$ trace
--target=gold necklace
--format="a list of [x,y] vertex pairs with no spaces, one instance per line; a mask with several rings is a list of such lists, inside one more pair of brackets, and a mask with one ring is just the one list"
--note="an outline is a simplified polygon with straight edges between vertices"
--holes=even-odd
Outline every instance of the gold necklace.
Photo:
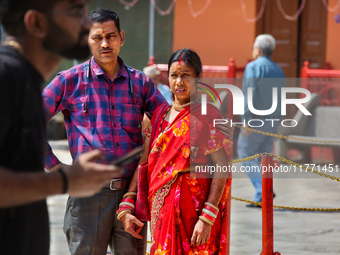
[[175,100],[173,103],[173,106],[174,110],[178,111],[178,112],[182,111],[185,107],[189,106],[189,105],[197,102],[197,99],[196,101],[192,101],[188,103],[182,105],[178,105]]
[[166,131],[169,127],[170,125],[170,121],[169,124],[163,131],[161,130],[162,126],[162,125],[167,114],[171,108],[172,107],[169,107],[164,114],[161,122],[159,128],[159,134],[157,138],[157,141],[155,142],[159,142],[158,141]]
[[167,114],[171,108],[170,106],[166,111],[164,115],[163,116],[162,120],[160,124],[159,131],[160,135],[162,133],[166,132],[164,131],[169,127],[167,127],[162,131],[164,132],[162,132],[161,128],[165,118]]
[[10,46],[14,48],[23,56],[24,56],[24,52],[22,46],[17,42],[13,40],[6,40],[8,41],[4,41],[3,45],[6,46]]

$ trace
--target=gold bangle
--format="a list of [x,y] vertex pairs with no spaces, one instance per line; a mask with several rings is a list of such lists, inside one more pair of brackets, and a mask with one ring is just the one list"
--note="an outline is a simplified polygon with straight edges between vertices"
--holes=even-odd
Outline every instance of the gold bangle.
[[203,216],[199,216],[199,219],[206,223],[210,225],[213,225],[213,222]]
[[128,209],[129,210],[124,210],[118,214],[117,218],[120,222],[121,220],[121,218],[128,213],[132,213],[132,211]]
[[126,192],[128,193],[124,194],[123,198],[126,198],[128,196],[137,196],[137,193],[135,192]]
[[207,202],[205,202],[205,204],[210,206],[219,212],[219,210],[217,206],[216,206],[211,203]]
[[123,214],[125,214],[129,212],[132,213],[132,210],[130,209],[124,209],[126,210],[122,210],[118,215],[117,218]]
[[121,218],[122,215],[127,213],[132,211],[130,209],[126,209],[122,211],[118,214],[117,218]]

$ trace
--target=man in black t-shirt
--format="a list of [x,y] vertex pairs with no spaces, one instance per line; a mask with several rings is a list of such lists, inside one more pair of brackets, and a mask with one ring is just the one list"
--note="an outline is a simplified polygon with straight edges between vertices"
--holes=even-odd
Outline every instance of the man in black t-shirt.
[[119,169],[112,165],[104,165],[92,162],[101,158],[100,151],[94,151],[81,155],[78,161],[71,166],[62,165],[56,172],[44,173],[44,165],[46,138],[46,124],[43,109],[41,94],[41,87],[43,83],[56,69],[64,57],[84,59],[90,53],[87,44],[88,31],[91,24],[86,17],[86,5],[84,0],[0,0],[0,20],[7,35],[4,47],[0,47],[0,117],[1,121],[0,130],[0,253],[4,254],[37,255],[49,253],[49,227],[46,197],[54,194],[68,193],[72,196],[79,197],[90,196],[101,190],[104,184],[122,173]]

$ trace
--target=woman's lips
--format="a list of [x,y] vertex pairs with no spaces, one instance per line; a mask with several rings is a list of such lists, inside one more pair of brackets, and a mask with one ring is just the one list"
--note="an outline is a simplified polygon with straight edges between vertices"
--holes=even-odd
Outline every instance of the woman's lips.
[[185,91],[185,89],[184,88],[178,89],[180,88],[176,89],[176,92],[179,93],[184,93]]

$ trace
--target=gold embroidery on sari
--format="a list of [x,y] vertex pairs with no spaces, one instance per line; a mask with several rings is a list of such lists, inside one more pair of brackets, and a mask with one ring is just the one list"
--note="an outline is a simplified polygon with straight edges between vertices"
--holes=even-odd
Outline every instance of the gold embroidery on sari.
[[164,203],[164,200],[166,196],[169,192],[171,188],[171,186],[176,180],[178,176],[177,174],[176,176],[159,189],[158,189],[153,198],[152,208],[151,213],[151,232],[152,242],[154,241],[153,239],[153,235],[156,227],[156,223],[158,219],[159,216],[159,212],[162,207]]

